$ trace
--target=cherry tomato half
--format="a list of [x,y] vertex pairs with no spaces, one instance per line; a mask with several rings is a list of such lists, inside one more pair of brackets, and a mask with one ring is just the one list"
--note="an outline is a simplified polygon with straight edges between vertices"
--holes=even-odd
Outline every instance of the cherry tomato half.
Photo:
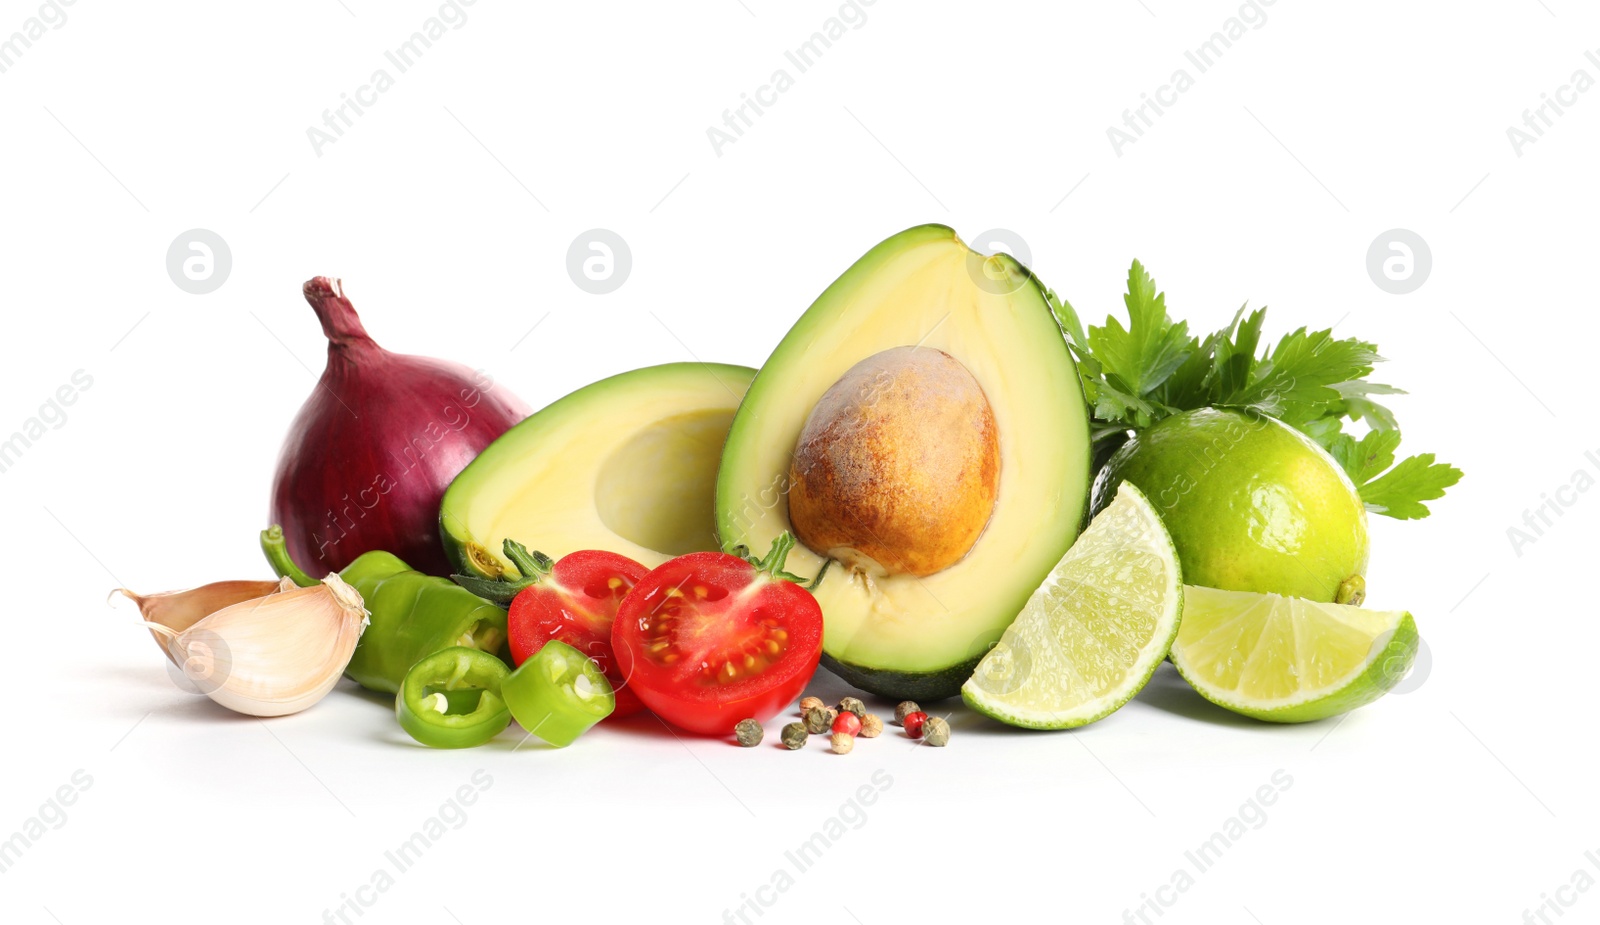
[[813,596],[782,572],[783,559],[795,541],[784,533],[761,563],[721,552],[692,553],[672,560],[649,572],[623,601],[613,627],[612,646],[628,685],[648,707],[669,722],[687,731],[708,735],[727,735],[745,717],[765,722],[794,700],[814,673],[821,654],[823,616]]
[[564,556],[517,595],[509,605],[508,636],[514,663],[519,666],[553,639],[565,642],[595,661],[615,689],[616,707],[611,716],[627,716],[643,709],[639,698],[624,684],[625,674],[618,668],[612,647],[612,624],[621,601],[647,573],[645,566],[624,556],[606,551],[584,550]]

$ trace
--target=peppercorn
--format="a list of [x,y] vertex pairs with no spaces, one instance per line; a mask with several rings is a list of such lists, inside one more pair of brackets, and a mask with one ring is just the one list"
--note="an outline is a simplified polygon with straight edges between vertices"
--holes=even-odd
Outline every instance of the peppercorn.
[[827,707],[814,707],[806,712],[804,719],[806,730],[811,734],[823,734],[828,732],[836,718],[835,712]]
[[862,719],[866,714],[866,710],[864,702],[857,698],[853,697],[844,697],[837,706],[838,713],[850,713],[855,715],[858,720]]
[[759,745],[763,739],[764,733],[762,726],[758,721],[752,718],[747,718],[737,723],[735,727],[735,736],[739,745],[743,747],[753,747]]
[[923,739],[925,744],[940,747],[944,746],[948,743],[950,731],[947,721],[939,716],[928,717],[924,724]]
[[830,729],[835,733],[842,733],[853,736],[860,732],[863,722],[852,712],[843,712],[838,714]]
[[849,754],[853,747],[854,736],[840,732],[834,732],[831,737],[831,750],[837,754]]
[[879,736],[884,728],[882,720],[874,714],[867,713],[861,720],[861,728],[858,734],[861,736],[870,738]]
[[805,725],[799,722],[793,722],[784,726],[781,733],[782,745],[791,750],[797,750],[803,747],[808,739],[808,735]]
[[800,700],[798,707],[800,715],[803,716],[810,710],[814,708],[821,708],[825,706],[824,702],[819,698],[815,696],[806,696]]
[[906,734],[913,739],[922,737],[925,723],[929,717],[921,710],[908,713],[903,717],[903,724]]
[[894,725],[903,725],[905,718],[908,714],[921,711],[920,706],[912,701],[904,701],[897,705],[894,716]]

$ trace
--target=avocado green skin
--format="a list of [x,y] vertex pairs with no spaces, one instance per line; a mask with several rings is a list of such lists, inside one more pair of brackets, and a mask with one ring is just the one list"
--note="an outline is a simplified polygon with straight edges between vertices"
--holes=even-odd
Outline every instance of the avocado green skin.
[[[988,650],[945,667],[928,670],[897,669],[884,664],[875,666],[842,660],[850,647],[831,653],[826,635],[820,663],[855,687],[880,696],[929,702],[956,696]],[[793,327],[773,356],[791,345],[792,340],[819,326],[832,320],[823,308],[840,294],[868,282],[877,271],[907,249],[933,241],[960,240],[953,228],[940,224],[926,224],[905,230],[878,243],[837,278]],[[727,454],[761,436],[761,422],[750,415],[736,415],[727,439],[724,462],[718,481],[718,532],[725,542],[743,537],[738,488],[730,473]],[[1034,541],[1052,546],[1051,566],[1066,551],[1088,521],[1092,472],[1086,457],[1082,474],[1062,472],[1061,491],[1065,496],[1082,499],[1068,519],[1042,526]],[[1033,272],[1010,255],[998,254],[1018,291],[1035,298],[1044,317],[1051,318],[1043,286]],[[1048,567],[1030,580],[999,591],[995,598],[1014,615],[1048,572]],[[753,406],[767,391],[785,389],[784,383],[766,367],[756,375],[744,400],[746,406]],[[1068,390],[1054,400],[1088,409],[1079,379],[1071,375]],[[1057,328],[1052,342],[1057,344],[1062,361],[1072,363],[1066,341]],[[1083,446],[1090,447],[1090,414],[1085,411],[1080,417]],[[996,630],[990,645],[999,638],[1000,630]]]
[[1111,457],[1096,479],[1093,510],[1096,514],[1114,497],[1117,486],[1127,480],[1142,490],[1159,511],[1178,552],[1187,583],[1235,591],[1276,594],[1334,603],[1345,580],[1365,574],[1369,553],[1366,513],[1358,493],[1336,461],[1306,436],[1269,417],[1207,407],[1168,417],[1134,436]]
[[897,700],[914,700],[921,705],[959,695],[962,686],[972,675],[985,653],[943,669],[929,672],[912,672],[873,668],[843,662],[825,652],[821,657],[822,665],[854,687],[884,697]]

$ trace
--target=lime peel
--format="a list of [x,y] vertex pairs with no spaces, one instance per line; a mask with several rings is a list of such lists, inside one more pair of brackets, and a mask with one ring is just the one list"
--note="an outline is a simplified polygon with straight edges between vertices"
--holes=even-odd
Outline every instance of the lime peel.
[[1293,723],[1313,721],[1339,715],[1376,700],[1406,676],[1420,643],[1412,614],[1402,611],[1381,611],[1296,598],[1189,586],[1185,588],[1186,613],[1170,655],[1177,670],[1202,696],[1231,711],[1268,722]]
[[1154,507],[1134,486],[1125,483],[1049,574],[961,690],[963,699],[972,709],[1013,726],[1041,729],[1074,728],[1101,719],[1122,706],[1142,688],[1166,655],[1178,629],[1183,607],[1183,589],[1176,551]]

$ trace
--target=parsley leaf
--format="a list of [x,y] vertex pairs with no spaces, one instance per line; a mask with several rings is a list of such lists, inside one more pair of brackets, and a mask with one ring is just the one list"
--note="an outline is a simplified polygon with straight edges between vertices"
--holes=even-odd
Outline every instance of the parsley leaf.
[[1354,339],[1334,340],[1330,330],[1309,333],[1302,328],[1285,337],[1256,363],[1247,383],[1232,392],[1218,395],[1215,402],[1219,406],[1256,410],[1297,426],[1322,416],[1333,404],[1343,401],[1343,395],[1333,386],[1369,375],[1378,357],[1374,346]]
[[1350,476],[1369,512],[1401,519],[1415,519],[1428,516],[1430,510],[1421,502],[1442,497],[1446,488],[1457,483],[1462,476],[1461,471],[1449,465],[1435,462],[1434,454],[1422,454],[1406,458],[1396,465],[1394,460],[1402,436],[1397,429],[1371,430],[1358,441],[1340,431],[1337,419],[1322,419],[1332,422],[1331,427],[1319,440]]
[[[1108,379],[1104,374],[1104,365],[1091,349],[1079,317],[1071,305],[1050,290],[1045,291],[1046,298],[1065,336],[1076,363],[1086,399],[1093,409],[1098,436],[1112,436],[1130,428],[1147,426],[1170,413],[1170,409],[1159,409],[1123,386],[1120,380]],[[1122,425],[1101,428],[1101,424]]]
[[1192,344],[1185,322],[1173,323],[1166,310],[1164,294],[1157,290],[1154,281],[1138,261],[1134,261],[1128,276],[1128,291],[1123,300],[1129,314],[1129,325],[1125,329],[1117,318],[1108,316],[1105,326],[1089,328],[1087,340],[1090,352],[1100,361],[1107,379],[1114,382],[1120,390],[1140,399],[1163,382],[1183,363]]
[[1370,431],[1358,442],[1346,435],[1340,435],[1343,439],[1337,446],[1349,446],[1348,452],[1335,452],[1333,447],[1329,447],[1358,488],[1363,486],[1393,465],[1401,437],[1399,430],[1374,431]]
[[1397,427],[1393,413],[1386,407],[1371,399],[1371,395],[1405,394],[1404,390],[1382,384],[1363,381],[1349,381],[1333,385],[1343,398],[1344,410],[1352,420],[1366,419],[1374,430],[1391,430]]
[[[1133,432],[1174,414],[1203,407],[1221,407],[1272,416],[1301,430],[1322,445],[1350,476],[1369,511],[1401,519],[1425,518],[1430,510],[1421,502],[1437,499],[1461,478],[1462,472],[1424,453],[1395,462],[1401,437],[1394,414],[1374,397],[1405,393],[1395,387],[1366,380],[1382,359],[1374,344],[1354,338],[1334,338],[1332,329],[1313,331],[1303,327],[1268,345],[1261,344],[1267,309],[1239,309],[1228,326],[1201,339],[1190,334],[1187,323],[1171,320],[1163,294],[1140,262],[1134,261],[1127,278],[1127,325],[1110,315],[1104,325],[1085,327],[1073,306],[1049,290],[1044,293],[1073,355],[1086,398],[1093,409],[1092,438],[1099,461]],[[1368,432],[1358,439],[1343,432],[1344,421],[1364,421]]]
[[1416,519],[1428,516],[1429,508],[1421,502],[1440,498],[1445,494],[1445,489],[1457,483],[1462,476],[1462,471],[1450,465],[1435,462],[1435,454],[1424,453],[1406,458],[1379,477],[1361,486],[1360,491],[1364,502],[1369,511],[1398,519]]
[[1217,334],[1214,363],[1213,391],[1219,395],[1238,394],[1249,384],[1254,363],[1254,354],[1259,344],[1261,329],[1265,319],[1266,308],[1259,309],[1244,318],[1245,306],[1241,306],[1229,328]]

